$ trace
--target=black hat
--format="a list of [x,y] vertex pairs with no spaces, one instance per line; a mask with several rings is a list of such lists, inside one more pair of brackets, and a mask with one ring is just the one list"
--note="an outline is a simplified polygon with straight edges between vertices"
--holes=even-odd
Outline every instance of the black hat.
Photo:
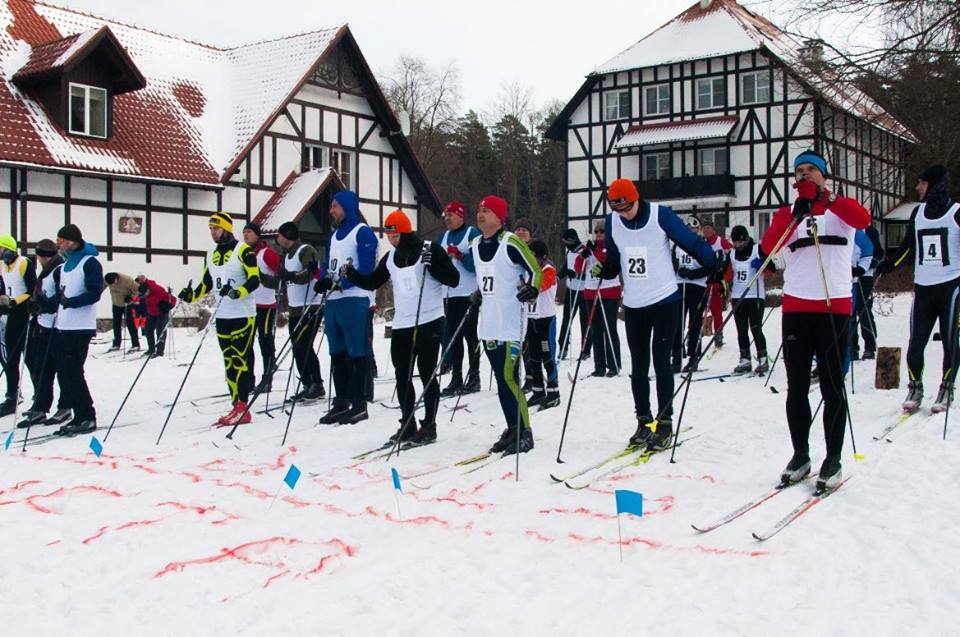
[[575,246],[580,244],[581,242],[580,238],[576,230],[572,228],[568,228],[563,232],[562,237],[563,242],[568,245]]
[[262,235],[262,230],[261,225],[251,221],[244,226],[244,230],[248,229],[255,233],[258,237]]
[[741,225],[737,225],[732,228],[730,237],[732,241],[745,241],[750,238],[748,232],[745,227]]
[[118,274],[115,272],[110,272],[105,275],[104,279],[108,285],[111,285],[118,280]]
[[288,221],[282,224],[278,229],[278,234],[291,241],[299,240],[299,230],[296,224]]
[[523,228],[532,233],[533,231],[533,225],[530,219],[525,217],[521,217],[516,220],[514,224],[514,229]]
[[59,238],[79,243],[83,242],[82,234],[79,228],[74,224],[67,224],[58,231],[57,236]]
[[149,288],[148,284],[145,282],[139,285],[139,291],[140,295],[145,295],[149,292]]
[[58,249],[55,243],[49,239],[42,239],[36,244],[35,251],[38,256],[45,257],[53,257],[58,253]]
[[928,167],[920,174],[919,179],[927,182],[930,184],[935,184],[940,182],[947,174],[947,170],[945,166],[937,164]]
[[546,244],[541,240],[533,240],[529,245],[530,250],[531,250],[536,258],[542,259],[547,257],[548,250]]

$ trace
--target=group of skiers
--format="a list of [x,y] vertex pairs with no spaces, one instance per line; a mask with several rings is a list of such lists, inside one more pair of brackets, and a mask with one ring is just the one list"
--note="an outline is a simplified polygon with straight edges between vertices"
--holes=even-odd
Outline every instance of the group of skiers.
[[[874,279],[915,256],[915,292],[908,353],[910,387],[904,410],[917,410],[922,400],[923,350],[937,321],[944,347],[943,374],[934,412],[950,406],[957,356],[958,286],[960,275],[960,205],[950,200],[947,170],[937,165],[922,173],[916,190],[921,197],[901,246],[885,257],[867,210],[857,201],[829,191],[827,161],[813,150],[795,157],[794,203],[779,208],[759,242],[742,226],[732,227],[729,242],[710,223],[643,199],[631,179],[615,179],[606,192],[611,212],[593,224],[592,239],[583,244],[573,228],[562,233],[566,256],[558,271],[529,219],[519,219],[507,230],[508,203],[490,194],[477,205],[476,226],[467,225],[465,204],[453,200],[443,212],[447,230],[434,242],[417,235],[406,212],[395,210],[382,223],[391,248],[377,260],[378,239],[361,214],[357,194],[346,190],[334,195],[329,212],[335,228],[323,253],[302,240],[296,223],[286,222],[276,230],[277,252],[263,240],[260,226],[248,222],[238,239],[229,213],[215,212],[208,222],[212,242],[198,286],[187,286],[177,296],[188,304],[214,294],[214,318],[232,405],[216,426],[249,424],[252,398],[271,390],[273,377],[288,349],[298,377],[294,403],[326,397],[316,342],[321,326],[328,343],[334,398],[321,423],[353,424],[367,419],[371,388],[372,293],[390,281],[394,297],[391,350],[400,410],[399,427],[386,444],[415,446],[436,441],[439,399],[480,391],[480,350],[490,362],[506,427],[490,451],[516,454],[534,448],[528,408],[559,405],[558,360],[569,357],[573,321],[579,316],[581,361],[593,356],[595,377],[618,376],[623,369],[617,316],[623,315],[636,426],[628,445],[660,451],[676,440],[673,422],[674,375],[683,371],[687,383],[706,353],[701,332],[709,312],[714,333],[707,345],[722,346],[723,306],[731,302],[740,356],[734,374],[769,372],[764,326],[765,273],[775,270],[773,256],[783,255],[782,348],[788,381],[786,415],[794,452],[780,478],[789,484],[810,474],[809,430],[812,422],[808,392],[812,378],[819,378],[827,453],[817,475],[819,489],[839,485],[847,408],[843,379],[852,359],[859,356],[857,328],[862,329],[865,359],[876,355],[876,330],[872,312]],[[57,423],[66,436],[96,429],[95,410],[82,372],[95,327],[96,305],[106,281],[114,301],[114,348],[120,347],[120,321],[138,297],[146,305],[148,356],[162,356],[167,322],[177,300],[152,280],[102,272],[95,247],[84,241],[77,226],[66,225],[55,243],[46,239],[35,245],[40,274],[10,236],[1,236],[6,391],[0,415],[15,411],[20,383],[19,360],[22,352],[37,391],[22,424]],[[275,333],[281,296],[289,309],[288,340],[278,352]],[[557,332],[557,285],[566,283],[562,324]],[[49,420],[55,376],[61,388],[58,412]],[[263,377],[255,384],[254,340],[259,344]],[[655,411],[648,374],[652,363],[656,396]],[[416,375],[423,386],[418,400],[413,381]],[[449,372],[450,383],[441,390],[440,376]]]

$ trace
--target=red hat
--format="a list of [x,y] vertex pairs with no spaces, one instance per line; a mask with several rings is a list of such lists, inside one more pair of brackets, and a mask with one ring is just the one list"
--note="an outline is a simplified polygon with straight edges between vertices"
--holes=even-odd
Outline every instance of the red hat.
[[400,210],[395,210],[388,215],[384,221],[384,231],[388,234],[401,234],[413,232],[412,225],[406,214]]
[[506,200],[495,195],[488,195],[481,201],[479,205],[490,210],[500,219],[501,223],[505,223],[506,221],[507,211],[508,205]]
[[628,207],[639,199],[639,193],[633,181],[624,178],[620,178],[613,181],[608,188],[607,198],[612,208],[616,209]]
[[466,210],[464,204],[457,200],[455,200],[448,203],[444,211],[446,213],[452,213],[457,215],[462,218],[465,218]]

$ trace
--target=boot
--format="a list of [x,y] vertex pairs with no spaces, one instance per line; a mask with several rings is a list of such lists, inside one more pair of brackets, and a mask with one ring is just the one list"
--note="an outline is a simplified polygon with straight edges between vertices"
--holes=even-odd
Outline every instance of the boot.
[[334,424],[339,422],[340,418],[350,411],[350,404],[338,398],[335,398],[331,407],[319,420],[319,424]]
[[399,419],[400,426],[394,434],[392,434],[388,440],[392,444],[396,444],[398,437],[401,443],[411,441],[413,441],[418,432],[416,422],[412,420],[404,429],[404,425],[407,421],[406,417]]
[[952,403],[953,399],[953,383],[942,383],[940,386],[937,398],[932,406],[931,411],[934,413],[941,413],[947,410]]
[[767,353],[764,351],[757,353],[758,364],[754,371],[756,375],[766,375],[769,371],[769,366]]
[[628,446],[632,447],[645,448],[653,433],[649,425],[654,422],[654,418],[648,413],[637,417],[638,426],[635,432],[630,438],[628,442]]
[[686,365],[682,368],[682,372],[685,373],[695,372],[698,371],[698,362],[693,358],[691,358]]
[[75,418],[55,432],[55,435],[68,437],[92,432],[97,429],[97,424],[95,418],[87,418],[83,419]]
[[618,376],[618,373],[616,369],[612,368],[610,368],[605,375],[607,377],[614,377]]
[[557,388],[548,388],[538,411],[538,413],[547,409],[559,406],[561,402],[560,394]]
[[4,417],[15,413],[17,403],[16,399],[11,398],[7,397],[0,405],[0,417]]
[[325,398],[325,392],[321,384],[317,383],[313,383],[309,385],[301,392],[299,400],[306,401],[313,401]]
[[502,453],[508,446],[515,445],[515,436],[516,428],[507,427],[502,433],[499,439],[490,448],[490,453]]
[[908,394],[902,405],[903,412],[914,412],[918,410],[922,401],[923,395],[923,386],[921,381],[910,381],[908,385]]
[[518,452],[525,453],[533,449],[534,445],[534,441],[532,435],[532,430],[526,427],[522,427],[518,446],[515,439],[503,451],[503,455],[506,456],[512,455]]
[[152,349],[148,349],[141,354],[142,359],[143,358],[151,358],[155,357],[155,351]]
[[827,456],[822,463],[818,476],[816,486],[817,491],[823,491],[836,488],[842,480],[841,462],[838,456]]
[[46,419],[46,414],[47,413],[32,409],[25,412],[21,421],[16,424],[17,428],[27,428],[36,425],[42,424]]
[[795,453],[784,469],[781,473],[780,478],[781,484],[788,485],[798,482],[809,475],[811,466],[810,460],[808,455]]
[[437,440],[436,423],[434,422],[420,421],[420,428],[412,439],[412,444],[420,446],[433,443]]
[[262,378],[260,382],[256,387],[254,391],[255,394],[262,394],[269,393],[272,389],[272,375],[267,375],[265,374]]
[[731,373],[736,375],[740,374],[746,374],[752,372],[752,363],[749,357],[745,358],[741,357],[737,365]]
[[545,392],[541,389],[536,389],[527,400],[527,404],[528,408],[536,406],[541,404],[545,397]]
[[672,422],[669,418],[665,417],[656,422],[656,430],[652,432],[650,437],[647,441],[647,445],[646,449],[649,451],[661,451],[671,447],[673,433]]
[[876,358],[876,351],[873,349],[866,349],[862,357],[862,360],[871,360]]
[[361,404],[350,408],[350,410],[342,415],[339,420],[339,424],[355,424],[364,420],[368,419],[368,415],[366,403]]
[[468,373],[462,392],[464,394],[476,393],[481,391],[481,383],[479,373],[479,371],[473,371]]
[[126,351],[126,354],[129,355],[141,351],[141,349],[139,345],[137,345],[130,348]]
[[234,404],[230,413],[218,419],[216,426],[231,426],[235,425],[248,424],[252,422],[252,417],[246,402],[237,400]]
[[455,372],[453,373],[450,383],[440,392],[441,398],[446,398],[456,396],[461,390],[463,383],[461,375]]
[[682,363],[679,359],[674,359],[671,365],[671,369],[672,373],[676,374],[682,372]]
[[46,419],[44,425],[62,425],[68,422],[72,419],[72,410],[68,408],[58,408],[54,415]]

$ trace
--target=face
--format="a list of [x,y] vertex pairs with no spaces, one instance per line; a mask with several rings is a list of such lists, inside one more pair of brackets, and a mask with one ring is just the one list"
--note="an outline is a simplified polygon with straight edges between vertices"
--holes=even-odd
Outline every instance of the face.
[[515,229],[514,233],[522,239],[525,243],[529,244],[532,239],[531,232],[530,234],[529,230],[523,227]]
[[605,238],[605,228],[602,226],[597,226],[594,230],[594,241],[597,242],[603,241]]
[[387,239],[391,246],[396,247],[399,245],[401,235],[398,233],[387,234]]
[[705,239],[709,241],[713,239],[716,235],[715,229],[709,225],[705,225],[701,227],[701,231],[702,235]]
[[812,181],[820,187],[823,187],[825,182],[825,178],[821,172],[814,165],[805,163],[798,166],[795,172],[796,181]]
[[330,215],[332,219],[336,224],[341,224],[345,217],[345,212],[341,205],[337,201],[333,201],[330,206]]
[[628,220],[632,220],[637,214],[639,209],[639,199],[626,207],[621,209],[616,208],[612,206],[611,207],[612,210],[622,217]]
[[252,247],[256,246],[259,240],[258,234],[249,229],[243,229],[243,239],[246,244]]
[[502,225],[498,217],[489,209],[485,207],[479,207],[477,214],[477,225],[485,237],[491,237]]
[[57,242],[58,250],[62,253],[70,252],[75,250],[80,246],[77,242],[57,237]]
[[224,229],[218,226],[209,226],[210,233],[211,237],[215,242],[219,242],[224,234]]
[[919,196],[920,200],[924,200],[929,186],[929,182],[922,180],[918,180],[915,189]]
[[747,243],[746,240],[733,240],[732,242],[733,246],[737,249],[741,248]]
[[278,234],[276,238],[277,244],[284,250],[289,249],[295,242],[281,235]]
[[444,221],[447,228],[452,231],[456,230],[463,226],[465,222],[464,218],[457,214],[452,212],[445,212],[444,217]]

